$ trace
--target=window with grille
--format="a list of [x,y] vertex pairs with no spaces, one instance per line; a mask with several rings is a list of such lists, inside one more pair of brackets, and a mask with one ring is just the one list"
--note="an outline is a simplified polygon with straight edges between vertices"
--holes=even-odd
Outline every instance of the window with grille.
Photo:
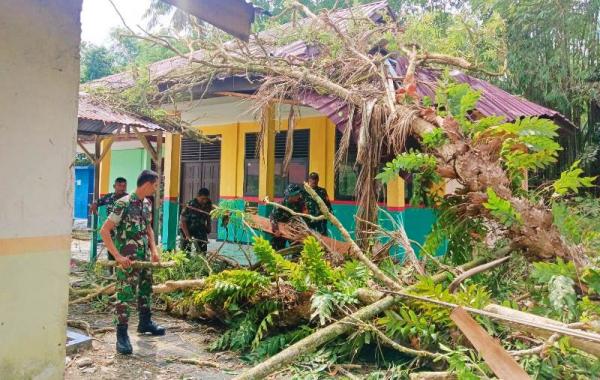
[[[282,170],[287,136],[287,132],[283,131],[276,134],[275,139],[275,197],[283,197],[285,189],[290,183],[295,183],[302,184],[306,179],[308,174],[310,146],[310,130],[298,130],[294,132],[292,157],[289,165],[287,174],[282,175]],[[259,159],[257,155],[257,151],[258,133],[247,133],[245,136],[245,161],[244,184],[244,196],[258,196]]]
[[[351,139],[348,147],[347,158],[344,162],[340,163],[336,173],[334,184],[334,195],[336,200],[341,200],[356,201],[355,190],[360,169],[360,165],[355,165],[357,157],[357,144]],[[379,187],[378,202],[384,202],[386,191],[385,185]],[[342,133],[336,129],[336,152],[338,151],[342,137]],[[384,165],[380,165],[380,169],[382,169]]]
[[247,133],[245,136],[245,153],[244,168],[245,166],[244,175],[244,196],[258,196],[259,186],[259,161],[257,149],[258,133]]
[[[359,168],[355,166],[357,155],[357,144],[351,139],[348,149],[347,155],[347,159],[338,166],[336,176],[335,174],[334,195],[336,200],[355,200],[355,189],[359,172]],[[336,152],[338,151],[342,137],[342,133],[336,129]]]
[[[182,149],[181,158],[182,162],[193,162],[215,160],[220,160],[221,154],[221,146],[220,141],[216,141],[213,143],[202,143],[195,139],[183,138],[182,141]],[[212,138],[219,136],[208,136]]]

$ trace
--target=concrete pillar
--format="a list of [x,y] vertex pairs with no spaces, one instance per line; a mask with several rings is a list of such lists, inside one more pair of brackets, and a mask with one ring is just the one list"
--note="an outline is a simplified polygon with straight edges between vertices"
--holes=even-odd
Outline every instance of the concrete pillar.
[[77,110],[79,79],[79,58],[81,0],[28,1],[18,0],[2,0],[0,7],[0,110],[0,177],[0,255],[0,379],[62,379],[64,371],[70,242],[72,224],[73,182],[71,165],[74,159],[77,123]]
[[176,240],[178,232],[178,224],[180,196],[179,195],[180,188],[181,152],[181,144],[182,138],[180,134],[175,134],[167,133],[165,137],[164,178],[165,178],[164,189],[163,214],[162,235],[162,243],[163,249],[172,250],[176,248]]

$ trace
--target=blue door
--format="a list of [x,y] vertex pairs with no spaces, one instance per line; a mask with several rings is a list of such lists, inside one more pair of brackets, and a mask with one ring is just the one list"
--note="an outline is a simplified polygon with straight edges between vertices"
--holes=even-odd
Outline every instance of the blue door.
[[74,214],[74,218],[79,219],[88,219],[89,211],[89,204],[91,203],[93,195],[94,167],[92,166],[76,166],[75,169]]

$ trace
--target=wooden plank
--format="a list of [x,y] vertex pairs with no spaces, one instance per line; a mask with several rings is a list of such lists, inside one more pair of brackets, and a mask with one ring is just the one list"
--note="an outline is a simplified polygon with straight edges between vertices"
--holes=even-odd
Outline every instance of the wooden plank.
[[[217,95],[231,97],[236,97],[246,99],[260,99],[256,95],[240,93],[229,91],[219,91],[221,92],[216,92],[213,94]],[[275,102],[273,103],[278,104],[284,104],[301,106],[304,105],[300,102],[295,100],[286,99],[282,99]]]
[[157,164],[158,158],[158,154],[150,144],[145,135],[139,132],[139,130],[134,126],[132,126],[133,129],[135,134],[138,139],[142,144],[146,150],[151,156],[151,158],[155,164]]
[[107,145],[103,151],[102,151],[100,156],[98,159],[98,164],[99,162],[99,165],[109,151],[110,152],[113,142],[113,141],[114,140],[110,139]]
[[[317,234],[316,234],[331,252],[335,252],[344,255],[350,254],[350,244],[345,242],[341,241]],[[252,227],[271,234],[273,233],[269,219],[258,215],[249,215],[249,223]],[[298,237],[297,235],[290,233],[286,223],[279,223],[279,228],[284,238],[294,241],[301,241],[303,237]]]
[[[555,333],[549,330],[544,330],[542,326],[556,326],[564,329],[571,330],[567,324],[548,318],[531,314],[510,308],[494,304],[489,304],[483,310],[500,315],[507,316],[529,322],[529,325],[525,325],[516,323],[509,323],[512,328],[533,334],[537,337],[546,339]],[[600,358],[600,343],[586,339],[571,336],[569,341],[571,346],[591,354]],[[537,325],[538,327],[533,327]]]
[[89,152],[82,142],[78,139],[77,138],[77,143],[81,148],[84,152],[84,153],[90,160],[94,166],[96,163],[96,157]]
[[488,365],[499,379],[512,380],[526,380],[531,378],[528,375],[510,355],[503,349],[501,345],[486,332],[462,307],[456,307],[450,315],[451,318],[483,358]]
[[[96,135],[95,141],[94,164],[94,177],[93,198],[94,202],[97,202],[99,197],[100,167],[101,138],[102,137]],[[92,215],[92,237],[90,253],[90,262],[95,262],[97,258],[98,232],[98,224],[99,218],[97,212]]]
[[159,234],[163,231],[160,231],[161,222],[160,217],[160,212],[162,204],[161,189],[163,183],[162,174],[163,171],[162,166],[162,150],[163,134],[159,131],[157,134],[157,145],[156,150],[157,154],[157,158],[155,162],[156,166],[156,171],[158,175],[159,181],[159,185],[155,193],[154,198],[154,207],[153,226],[155,241],[156,244],[158,244],[158,240]]

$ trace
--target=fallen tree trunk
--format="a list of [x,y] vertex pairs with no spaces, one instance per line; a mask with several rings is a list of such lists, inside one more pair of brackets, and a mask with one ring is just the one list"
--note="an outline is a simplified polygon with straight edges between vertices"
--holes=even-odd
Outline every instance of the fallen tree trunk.
[[[152,268],[152,269],[173,267],[177,265],[177,262],[173,261],[161,262],[139,261],[131,261],[131,268],[136,269],[147,269]],[[116,267],[120,265],[117,261],[102,260],[96,262],[96,264],[105,267]]]
[[176,291],[183,290],[200,289],[204,287],[205,283],[205,279],[198,279],[194,280],[168,281],[164,283],[155,285],[153,287],[153,293],[158,294],[168,293]]
[[[167,282],[153,286],[153,293],[160,294],[183,290],[200,289],[204,287],[205,283],[205,279],[199,279],[197,280],[166,281]],[[117,291],[114,283],[101,288],[86,296],[72,301],[70,303],[71,305],[84,303],[102,295],[112,295]]]
[[[328,237],[315,233],[320,241],[321,241],[327,246],[326,248],[332,252],[343,255],[347,255],[350,251],[350,244]],[[269,219],[256,215],[249,215],[250,218],[249,223],[252,227],[271,234],[273,233]],[[301,242],[306,236],[299,236],[290,232],[287,225],[284,223],[279,223],[280,232],[284,238],[294,241],[298,241]]]
[[[567,329],[570,329],[568,325],[555,320],[516,310],[506,307],[494,304],[490,304],[485,307],[484,310],[500,315],[529,321],[534,324],[555,326]],[[598,343],[575,337],[569,337],[571,346],[586,352],[600,358],[600,344]],[[554,334],[544,329],[531,327],[518,324],[513,324],[509,323],[513,328],[533,334],[537,337],[548,338]]]
[[[270,374],[279,369],[294,362],[299,357],[315,350],[322,345],[342,335],[353,331],[357,325],[356,321],[364,321],[369,320],[380,314],[391,307],[402,299],[401,297],[391,296],[385,296],[379,300],[332,324],[299,341],[263,362],[249,370],[236,377],[235,380],[263,379]],[[476,259],[457,268],[460,270],[467,270],[484,263],[486,259]],[[441,272],[432,277],[433,281],[437,283],[447,279],[453,275],[449,272]],[[409,286],[406,290],[410,290]]]

